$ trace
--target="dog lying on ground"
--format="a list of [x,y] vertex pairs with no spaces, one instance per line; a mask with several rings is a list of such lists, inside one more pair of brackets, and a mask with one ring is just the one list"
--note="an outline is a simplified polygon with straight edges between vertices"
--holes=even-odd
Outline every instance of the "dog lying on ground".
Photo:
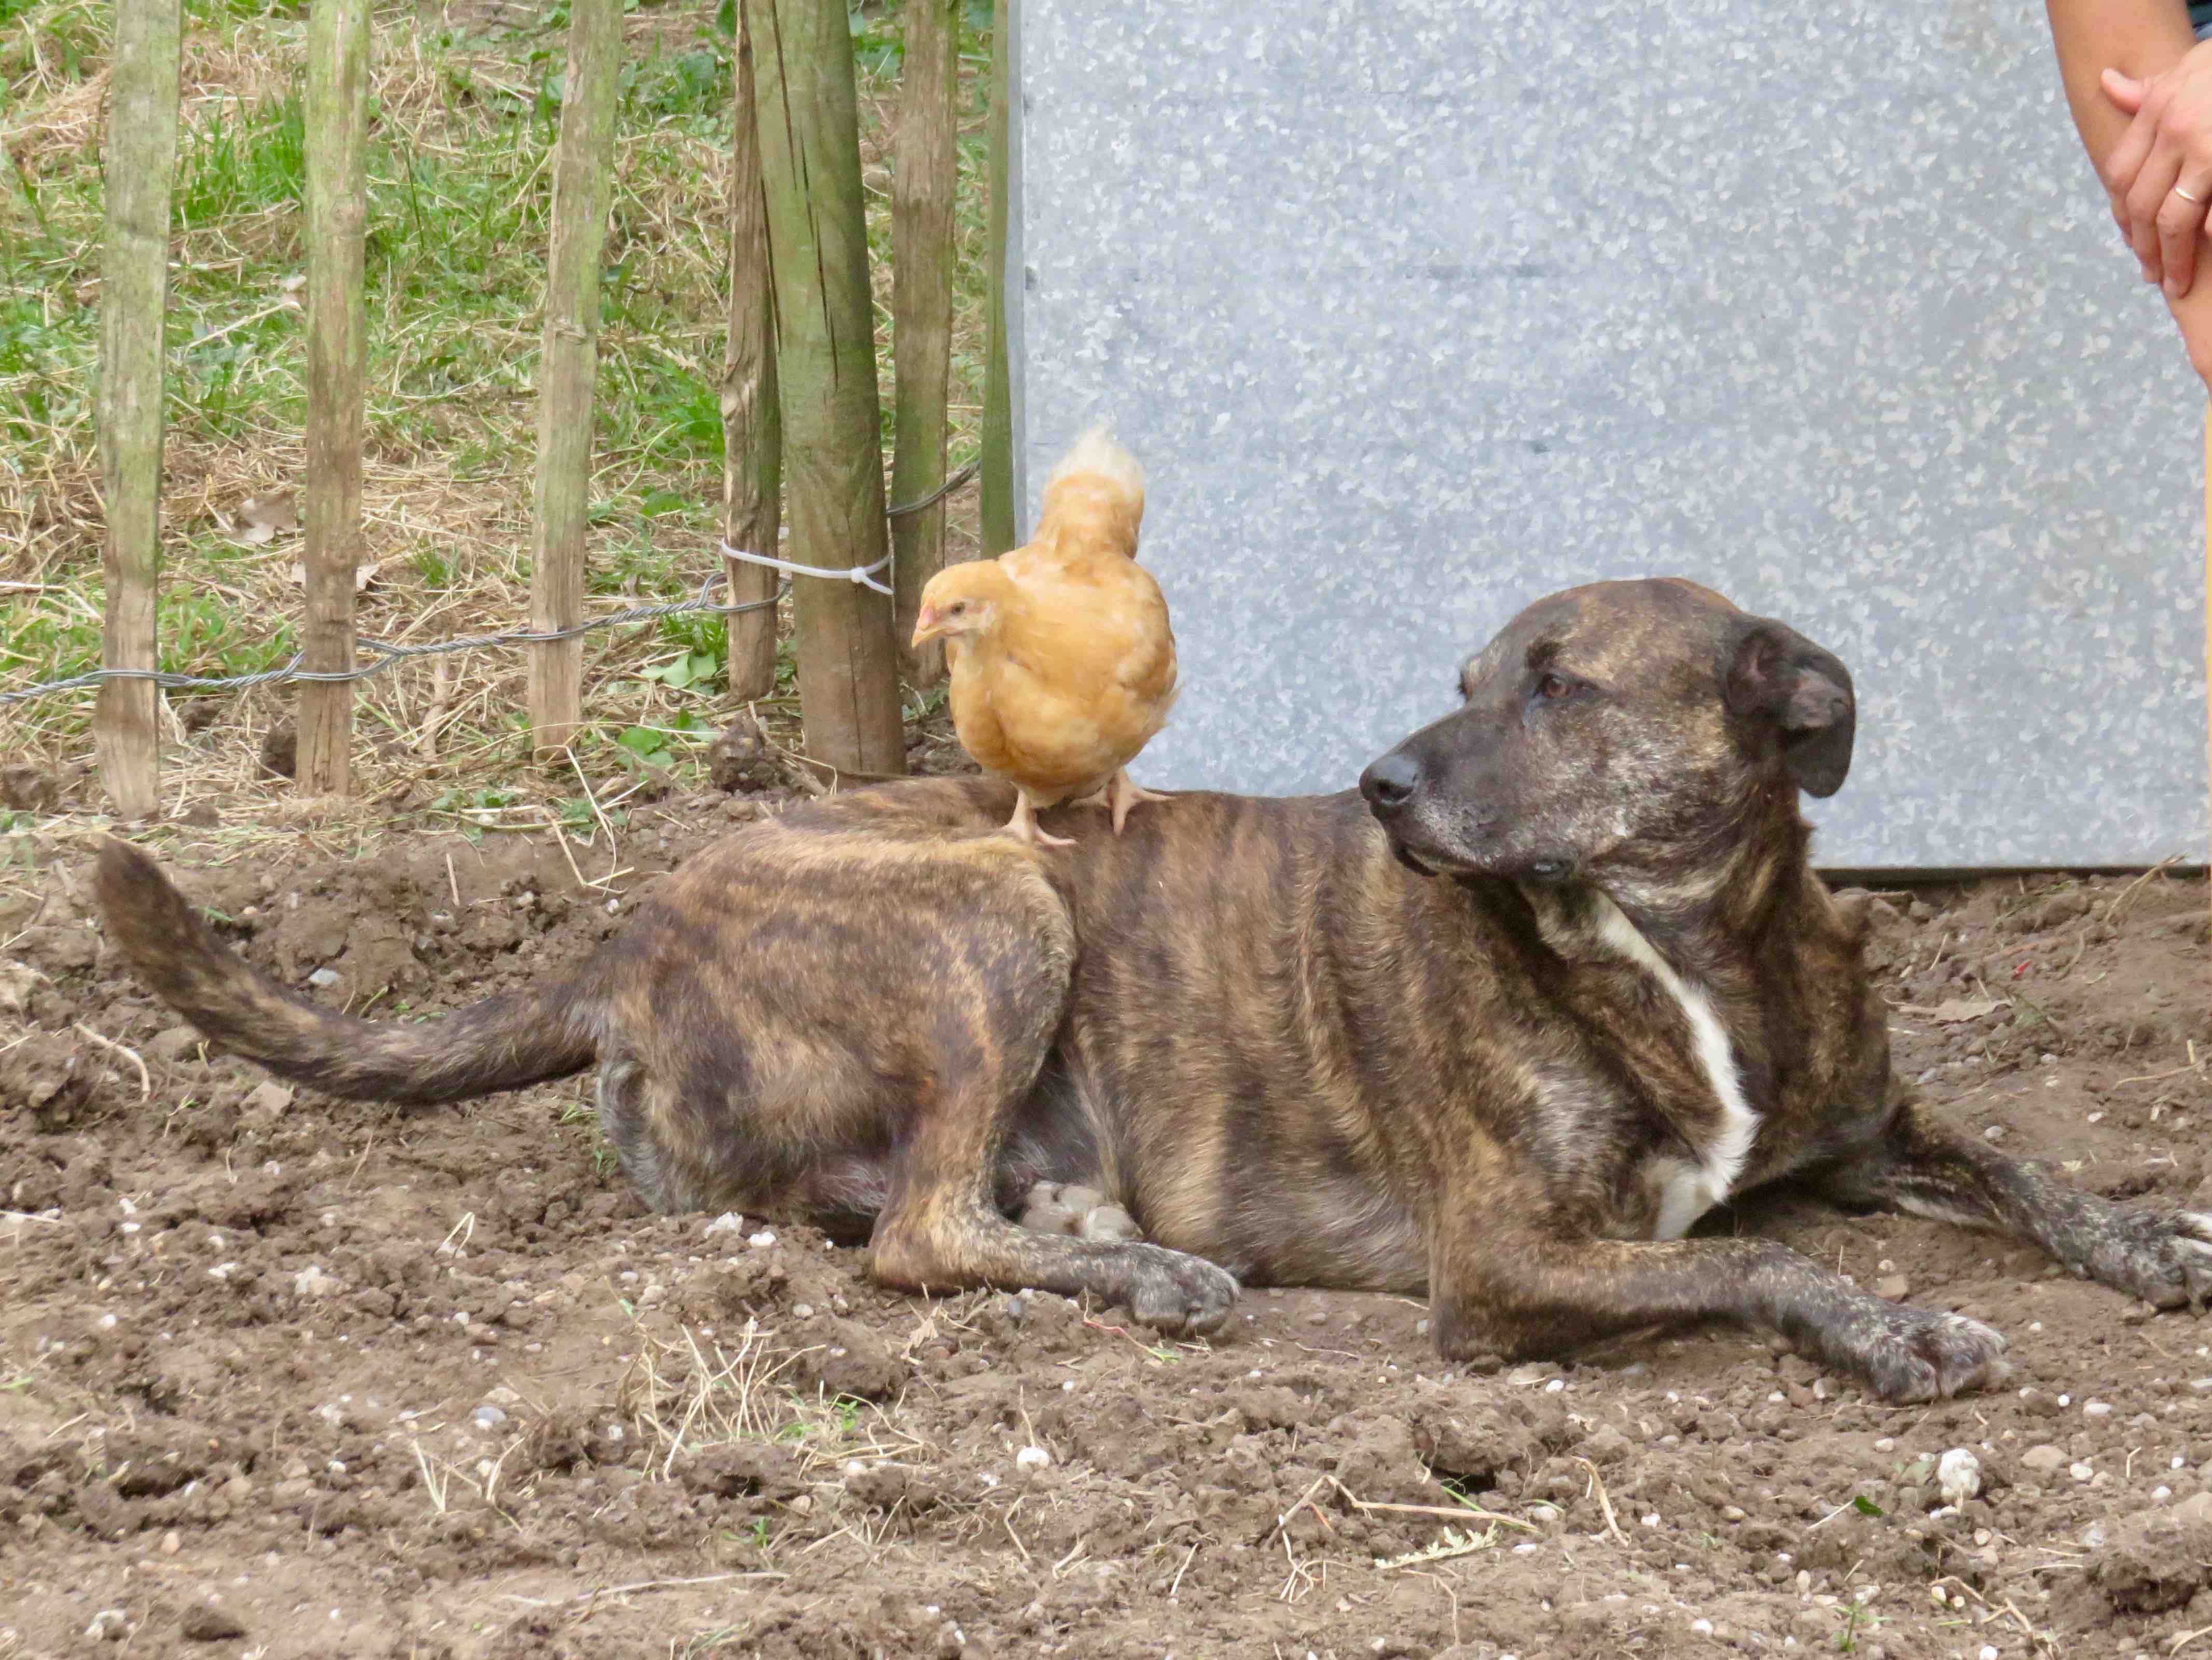
[[[97,887],[108,933],[147,983],[211,1037],[286,1077],[341,1096],[430,1106],[567,1075],[597,1062],[600,1122],[637,1190],[659,1210],[766,1208],[869,1243],[871,1275],[898,1288],[1035,1287],[1111,1299],[1170,1333],[1214,1330],[1244,1282],[1426,1292],[1444,1355],[1553,1356],[1611,1333],[1721,1316],[1771,1330],[1894,1401],[1945,1395],[1999,1377],[2004,1339],[1974,1320],[1882,1300],[1772,1240],[1681,1237],[1714,1204],[1787,1175],[1851,1206],[1893,1207],[2031,1239],[2076,1271],[2161,1306],[2203,1306],[2212,1277],[2212,1218],[2104,1201],[1941,1126],[1891,1073],[1884,1006],[1860,958],[1864,916],[1838,903],[1813,873],[1796,796],[1842,785],[1855,734],[1850,677],[1828,652],[1686,581],[1652,581],[1584,587],[1532,605],[1463,668],[1462,706],[1370,765],[1358,794],[1275,800],[1186,794],[1076,847],[1042,853],[994,834],[1012,807],[1003,784],[917,781],[830,799],[730,836],[678,869],[617,938],[564,977],[423,1024],[366,1023],[297,1000],[228,953],[145,855],[118,842],[102,853]],[[1024,1231],[1006,1212],[1037,1181],[1084,1183],[1126,1207],[1146,1237],[1116,1242]]]

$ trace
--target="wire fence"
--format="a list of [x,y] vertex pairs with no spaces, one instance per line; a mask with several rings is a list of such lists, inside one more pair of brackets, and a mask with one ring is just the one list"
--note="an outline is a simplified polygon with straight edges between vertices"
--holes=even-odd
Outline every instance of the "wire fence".
[[[343,683],[365,679],[405,660],[485,648],[566,641],[605,629],[680,615],[704,612],[729,616],[771,608],[780,604],[791,580],[787,575],[773,598],[732,605],[719,603],[711,595],[727,581],[720,571],[704,581],[695,597],[685,600],[635,606],[556,630],[514,629],[416,644],[357,636],[356,648],[373,654],[375,660],[341,671],[309,671],[301,666],[305,654],[296,654],[283,666],[234,677],[204,677],[158,670],[103,668],[0,693],[0,707],[117,680],[149,681],[164,689],[203,691],[237,690],[257,685],[300,682]],[[930,495],[888,508],[886,518],[903,518],[933,506],[974,477],[981,465],[977,460],[957,471]],[[842,581],[857,580],[843,568],[819,569],[759,558],[781,570]]]

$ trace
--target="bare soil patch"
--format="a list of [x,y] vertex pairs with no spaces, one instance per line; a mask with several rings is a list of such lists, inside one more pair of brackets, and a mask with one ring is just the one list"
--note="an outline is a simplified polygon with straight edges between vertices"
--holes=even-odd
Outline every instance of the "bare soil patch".
[[[597,1140],[583,1081],[414,1116],[297,1096],[201,1044],[118,971],[85,910],[88,842],[56,820],[11,837],[0,930],[0,1655],[395,1656],[884,1655],[1607,1657],[1838,1651],[1885,1656],[2163,1655],[2212,1620],[2212,1332],[2064,1276],[2034,1253],[1947,1226],[1771,1198],[1722,1213],[1710,1225],[1772,1232],[1885,1292],[1986,1319],[2009,1335],[2016,1375],[2002,1392],[1898,1409],[1731,1328],[1629,1342],[1566,1366],[1455,1369],[1430,1349],[1422,1307],[1395,1298],[1255,1292],[1220,1341],[1179,1345],[1058,1297],[981,1294],[928,1303],[872,1289],[860,1256],[773,1217],[644,1215]],[[2153,878],[1998,881],[1893,897],[1881,930],[1900,1066],[1962,1122],[2107,1195],[2212,1202],[2204,884]],[[616,854],[534,836],[394,835],[357,855],[313,825],[238,845],[173,826],[164,856],[253,961],[316,996],[406,1018],[449,1008],[571,961],[612,929],[653,874],[775,801],[705,793],[634,811]]]

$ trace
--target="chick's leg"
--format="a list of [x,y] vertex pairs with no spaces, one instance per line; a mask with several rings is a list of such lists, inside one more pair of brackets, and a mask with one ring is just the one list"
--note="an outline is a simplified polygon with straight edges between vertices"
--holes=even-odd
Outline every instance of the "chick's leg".
[[1116,836],[1121,834],[1131,807],[1141,802],[1159,802],[1170,800],[1170,796],[1147,790],[1135,784],[1124,767],[1117,770],[1105,787],[1084,799],[1083,805],[1095,805],[1109,808],[1112,816],[1112,828]]
[[1016,809],[1003,830],[1018,840],[1030,845],[1042,848],[1068,847],[1077,845],[1073,839],[1054,836],[1044,831],[1037,821],[1036,806],[1028,794],[1018,788]]

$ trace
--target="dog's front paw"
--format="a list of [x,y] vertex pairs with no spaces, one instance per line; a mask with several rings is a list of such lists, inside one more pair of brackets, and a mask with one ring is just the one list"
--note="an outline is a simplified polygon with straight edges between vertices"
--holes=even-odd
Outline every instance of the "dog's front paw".
[[1203,1335],[1221,1328],[1239,1293],[1238,1280],[1225,1270],[1198,1256],[1146,1243],[1125,1246],[1130,1262],[1124,1298],[1133,1317],[1170,1335]]
[[2101,1283],[2166,1309],[2186,1306],[2201,1312],[2212,1299],[2212,1215],[2191,1212],[2156,1210],[2114,1205],[2102,1209],[2063,1253],[2069,1266]]
[[1821,1346],[1833,1363],[1858,1371],[1882,1400],[1896,1402],[1919,1402],[1990,1387],[2002,1381],[2008,1369],[2002,1357],[2008,1341],[1994,1329],[1965,1316],[1899,1304],[1878,1303],[1856,1311],[1821,1334]]

